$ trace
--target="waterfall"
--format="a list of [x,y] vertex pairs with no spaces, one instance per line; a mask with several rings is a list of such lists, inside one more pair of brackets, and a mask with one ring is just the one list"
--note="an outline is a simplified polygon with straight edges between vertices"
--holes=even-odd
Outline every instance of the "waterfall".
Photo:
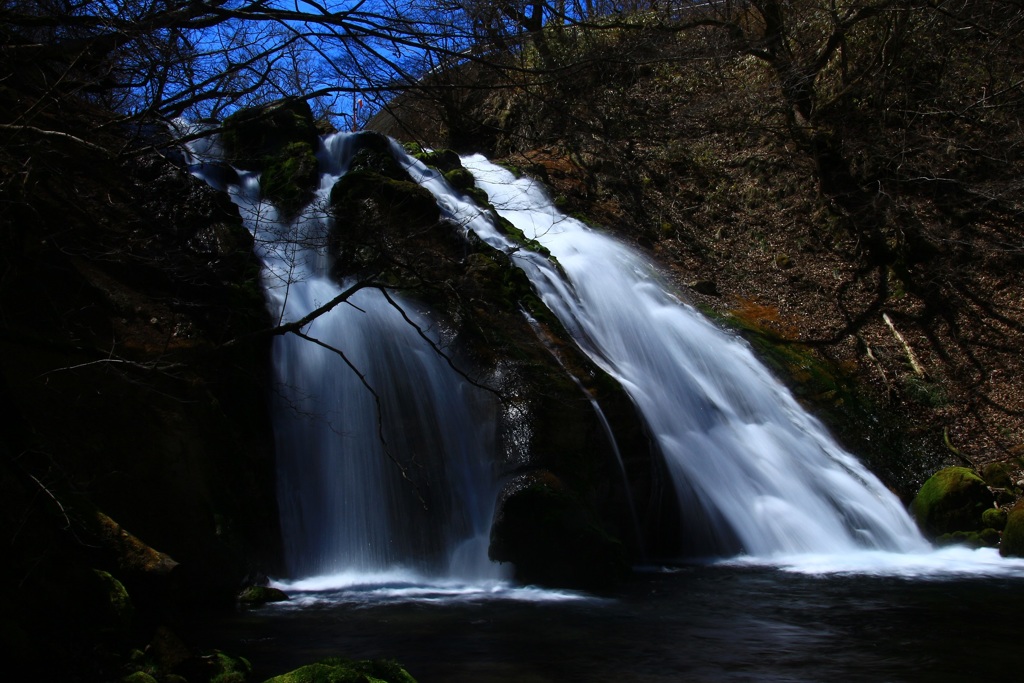
[[677,491],[689,552],[698,555],[742,554],[764,558],[796,553],[843,553],[863,549],[914,552],[928,547],[895,495],[831,438],[821,424],[808,414],[756,358],[744,341],[718,328],[671,293],[649,264],[630,248],[558,212],[536,182],[520,178],[476,155],[462,159],[501,216],[547,248],[558,264],[515,243],[498,231],[490,217],[444,184],[436,173],[409,158],[409,171],[436,195],[444,212],[493,246],[508,252],[529,277],[539,294],[583,349],[600,366],[620,382],[640,410],[665,457]]
[[[636,405],[664,457],[680,502],[684,542],[690,555],[770,557],[798,553],[838,554],[861,549],[912,551],[928,548],[896,497],[832,438],[758,361],[744,341],[716,327],[674,294],[639,253],[557,211],[540,187],[476,156],[462,160],[501,215],[550,251],[551,258],[517,244],[499,230],[489,212],[452,190],[440,173],[409,157],[396,143],[392,149],[415,180],[432,191],[446,217],[511,256],[583,351],[621,384]],[[346,573],[363,574],[409,569],[424,577],[498,578],[498,568],[487,560],[486,549],[498,484],[494,468],[504,447],[497,434],[501,408],[493,397],[455,374],[433,346],[444,347],[443,327],[416,304],[393,295],[394,304],[376,289],[363,289],[303,328],[304,338],[289,333],[274,339],[273,360],[277,388],[274,401],[279,503],[289,571],[293,578]],[[312,204],[295,219],[283,219],[272,204],[260,199],[258,176],[243,171],[226,187],[255,238],[270,310],[280,322],[295,321],[340,295],[348,284],[333,281],[325,245],[332,219],[326,209],[330,188],[347,170],[353,136],[340,134],[325,138],[318,155],[322,183]]]
[[[288,570],[292,578],[344,574],[357,582],[383,576],[448,577],[468,580],[498,578],[499,568],[487,559],[487,544],[497,487],[494,464],[499,448],[495,397],[463,380],[422,336],[426,334],[437,348],[446,343],[429,313],[391,293],[401,312],[377,289],[364,289],[301,329],[306,339],[290,333],[274,338],[273,365],[276,383],[273,410],[278,470],[278,497]],[[284,219],[271,202],[261,200],[257,175],[240,170],[238,182],[226,187],[256,241],[256,251],[263,264],[263,283],[272,316],[282,323],[298,320],[339,296],[350,283],[338,283],[327,276],[330,264],[325,245],[332,219],[326,210],[330,189],[347,169],[353,136],[340,134],[324,138],[318,156],[322,182],[313,202],[294,219]],[[198,152],[217,156],[208,140]]]

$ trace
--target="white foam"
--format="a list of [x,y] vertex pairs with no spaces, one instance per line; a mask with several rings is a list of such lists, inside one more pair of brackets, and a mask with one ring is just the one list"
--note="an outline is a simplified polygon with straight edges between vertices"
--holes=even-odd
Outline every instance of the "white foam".
[[967,577],[991,577],[1024,578],[1024,558],[1002,558],[996,549],[989,548],[973,549],[962,546],[949,546],[928,552],[906,553],[875,550],[863,550],[847,553],[831,553],[781,554],[764,557],[737,557],[718,563],[723,565],[744,566],[774,566],[784,571],[809,575],[858,575],[940,580]]

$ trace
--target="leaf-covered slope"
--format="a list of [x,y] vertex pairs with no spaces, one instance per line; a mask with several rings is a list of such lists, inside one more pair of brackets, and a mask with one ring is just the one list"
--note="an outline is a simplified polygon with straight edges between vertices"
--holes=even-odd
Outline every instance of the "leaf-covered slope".
[[507,58],[508,70],[474,63],[433,78],[449,87],[401,97],[372,124],[393,134],[495,155],[548,183],[564,209],[647,249],[692,300],[748,337],[806,401],[908,501],[929,473],[941,465],[1016,460],[1024,448],[1024,404],[1015,379],[1024,371],[1024,291],[1016,274],[1024,263],[1024,213],[1021,54],[1016,48],[1024,15],[1011,5],[927,7],[872,13],[844,30],[830,60],[814,63],[836,24],[805,2],[785,8],[787,59],[805,69],[807,102],[788,89],[779,55],[766,53],[771,28],[754,9],[735,15],[732,33],[711,25],[689,29],[651,15],[616,20],[618,25],[549,33],[547,56],[527,48]]

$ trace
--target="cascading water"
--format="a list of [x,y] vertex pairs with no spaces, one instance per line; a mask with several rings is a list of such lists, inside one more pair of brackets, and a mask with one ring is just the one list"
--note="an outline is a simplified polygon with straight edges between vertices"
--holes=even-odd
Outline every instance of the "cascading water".
[[[434,194],[443,213],[490,244],[510,254],[582,349],[625,388],[643,415],[664,456],[683,505],[683,533],[691,555],[744,555],[762,560],[803,555],[810,571],[850,571],[864,564],[827,560],[869,550],[911,554],[929,549],[895,496],[826,433],[755,358],[746,343],[717,328],[672,294],[638,253],[558,212],[538,186],[476,156],[462,160],[501,215],[551,252],[552,259],[523,247],[499,231],[490,214],[452,190],[441,175],[392,146],[414,179]],[[275,341],[274,364],[279,384],[275,428],[280,466],[279,501],[291,576],[349,573],[347,582],[409,580],[394,569],[412,569],[423,575],[493,580],[501,571],[485,557],[497,485],[492,464],[497,461],[499,409],[493,397],[464,381],[421,337],[422,331],[436,329],[429,318],[400,301],[411,323],[375,289],[363,290],[302,329],[315,342],[288,334]],[[296,220],[281,221],[273,205],[259,200],[258,179],[245,172],[228,188],[256,240],[271,309],[282,321],[297,320],[341,294],[343,287],[329,278],[324,244],[331,220],[323,209],[329,189],[346,170],[351,135],[327,137],[319,154],[323,180],[315,202]],[[992,571],[991,558],[953,558],[954,571]],[[914,559],[907,572],[933,571]],[[312,581],[310,589],[338,584]],[[884,560],[885,572],[901,563]]]
[[[274,427],[278,465],[278,499],[288,567],[292,577],[346,575],[340,582],[372,582],[385,575],[396,581],[446,577],[470,580],[497,578],[501,570],[487,559],[487,542],[496,491],[496,476],[492,470],[498,448],[494,397],[467,382],[420,336],[427,333],[440,346],[435,324],[409,302],[392,295],[409,320],[377,289],[364,289],[302,328],[303,338],[289,333],[274,339],[273,364],[276,377]],[[346,287],[329,278],[325,243],[332,219],[324,209],[330,189],[347,168],[352,136],[340,134],[325,139],[318,154],[322,184],[312,204],[295,219],[283,221],[272,203],[260,200],[259,181],[255,174],[240,172],[240,182],[227,188],[256,240],[256,249],[264,265],[263,282],[272,314],[282,323],[298,320],[339,296]]]
[[444,211],[492,245],[509,252],[528,275],[545,302],[594,361],[619,380],[640,409],[668,463],[681,501],[688,548],[694,554],[720,555],[740,553],[760,557],[799,553],[842,553],[866,548],[904,552],[928,548],[896,497],[849,454],[842,450],[755,358],[746,344],[722,331],[670,294],[644,260],[629,248],[558,212],[536,184],[476,156],[462,159],[500,214],[549,250],[565,274],[565,279],[548,259],[523,248],[498,231],[489,217],[450,191],[432,171],[410,161],[410,171],[436,194]]

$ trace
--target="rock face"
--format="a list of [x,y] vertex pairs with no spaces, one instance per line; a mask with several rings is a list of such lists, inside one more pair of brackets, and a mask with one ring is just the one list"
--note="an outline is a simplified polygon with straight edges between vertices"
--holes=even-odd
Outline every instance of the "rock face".
[[976,532],[985,528],[982,519],[984,511],[992,507],[993,497],[982,478],[966,467],[950,467],[938,471],[927,480],[910,506],[912,514],[924,534],[933,539],[957,532]]
[[[268,339],[252,333],[269,326],[250,237],[231,202],[159,154],[144,155],[122,162],[37,148],[32,158],[48,171],[22,186],[3,185],[0,231],[6,245],[5,274],[0,289],[3,329],[0,335],[0,525],[15,530],[0,574],[6,584],[22,586],[0,598],[0,628],[18,644],[14,656],[28,658],[45,679],[40,662],[54,675],[106,666],[91,661],[100,646],[147,642],[150,629],[188,605],[232,604],[246,573],[275,571],[280,542],[274,501],[273,458],[266,410]],[[97,582],[107,587],[102,610],[96,609]],[[12,163],[0,148],[0,166]]]

